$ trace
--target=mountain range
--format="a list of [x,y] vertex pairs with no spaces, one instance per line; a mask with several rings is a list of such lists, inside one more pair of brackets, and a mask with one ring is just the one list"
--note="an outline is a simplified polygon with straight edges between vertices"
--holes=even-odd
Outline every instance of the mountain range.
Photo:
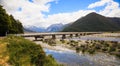
[[55,32],[62,31],[65,26],[66,25],[61,24],[63,23],[59,23],[57,24],[53,24],[46,28],[34,26],[24,26],[24,31],[27,32]]
[[92,32],[103,31],[101,32],[106,31],[120,31],[120,18],[109,18],[93,12],[77,20],[73,23],[67,27],[66,26],[63,30],[63,32]]
[[65,25],[64,25],[61,23],[57,24],[53,24],[49,26],[46,30],[48,31],[46,32],[55,32],[62,31]]
[[104,31],[120,31],[120,18],[116,17],[106,17],[101,15],[94,12],[90,13],[87,15],[79,19],[74,22],[73,22],[66,24],[59,23],[57,24],[53,24],[46,28],[34,26],[24,26],[24,31],[27,32],[57,32],[61,31],[66,32],[89,32]]

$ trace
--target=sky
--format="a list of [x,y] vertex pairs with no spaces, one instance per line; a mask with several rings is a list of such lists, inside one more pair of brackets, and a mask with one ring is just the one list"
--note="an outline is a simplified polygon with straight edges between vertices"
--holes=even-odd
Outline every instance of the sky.
[[12,14],[14,17],[15,18],[21,21],[24,26],[31,26],[44,27],[46,28],[52,24],[56,24],[60,23],[65,24],[73,22],[82,17],[83,17],[88,14],[92,12],[95,12],[99,14],[103,15],[107,17],[119,17],[120,19],[120,0],[0,0],[0,5],[2,5],[5,10],[6,8],[6,10],[8,14]]

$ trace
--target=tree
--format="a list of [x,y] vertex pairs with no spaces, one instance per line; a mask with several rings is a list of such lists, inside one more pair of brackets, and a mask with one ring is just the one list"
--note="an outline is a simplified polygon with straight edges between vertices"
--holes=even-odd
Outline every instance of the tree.
[[22,23],[18,20],[17,20],[11,15],[9,16],[6,12],[4,8],[3,10],[3,8],[0,4],[0,36],[4,36],[8,33],[11,34],[23,33],[23,28]]
[[18,28],[17,26],[18,32],[19,33],[23,33],[24,31],[23,32],[23,27],[22,23],[18,20],[16,20],[17,24]]
[[19,33],[23,33],[23,28],[22,24],[19,20],[15,20],[15,19],[11,14],[10,17],[11,22],[9,27],[9,31],[10,35],[11,33],[15,34]]
[[4,10],[0,4],[0,36],[5,36],[5,35],[8,31],[10,21],[9,16],[6,12],[5,9]]

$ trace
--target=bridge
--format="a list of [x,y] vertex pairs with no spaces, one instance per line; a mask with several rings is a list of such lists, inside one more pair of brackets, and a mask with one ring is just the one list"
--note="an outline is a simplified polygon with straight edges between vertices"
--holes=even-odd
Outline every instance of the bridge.
[[101,34],[103,32],[49,32],[47,33],[29,33],[21,34],[17,34],[17,36],[28,37],[34,37],[36,41],[38,37],[39,38],[44,38],[46,36],[51,36],[52,39],[56,39],[56,36],[63,36],[60,38],[65,39],[66,37],[67,36],[68,36],[72,38],[74,35],[75,37],[88,35],[97,34]]

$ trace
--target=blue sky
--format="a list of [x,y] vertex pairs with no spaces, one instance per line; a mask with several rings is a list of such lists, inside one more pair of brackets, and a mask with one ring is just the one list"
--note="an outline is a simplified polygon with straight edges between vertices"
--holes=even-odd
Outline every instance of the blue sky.
[[85,10],[86,10],[88,5],[91,3],[98,1],[96,0],[88,0],[86,3],[86,0],[81,0],[83,1],[79,0],[59,0],[59,2],[57,4],[54,2],[51,3],[51,6],[49,14],[61,13],[60,12],[62,13],[67,12],[74,12],[80,10],[80,9]]
[[120,0],[0,0],[0,4],[6,9],[7,13],[12,14],[15,18],[20,20],[23,24],[25,26],[29,25],[31,26],[35,25],[33,26],[43,27],[47,27],[51,25],[52,24],[61,23],[66,24],[72,22],[73,22],[78,19],[92,12],[95,12],[102,15],[109,17],[120,17]]
[[[74,12],[80,10],[85,10],[89,9],[86,7],[90,6],[88,5],[94,2],[100,1],[98,0],[86,0],[88,1],[84,0],[80,1],[82,0],[59,0],[59,2],[58,3],[52,2],[50,3],[51,5],[50,11],[48,13],[46,12],[42,12],[47,15],[50,14],[48,15],[52,14],[61,13]],[[100,6],[102,7],[94,8],[96,11],[103,10],[105,6]],[[119,3],[120,5],[120,0],[114,0],[114,1]]]

